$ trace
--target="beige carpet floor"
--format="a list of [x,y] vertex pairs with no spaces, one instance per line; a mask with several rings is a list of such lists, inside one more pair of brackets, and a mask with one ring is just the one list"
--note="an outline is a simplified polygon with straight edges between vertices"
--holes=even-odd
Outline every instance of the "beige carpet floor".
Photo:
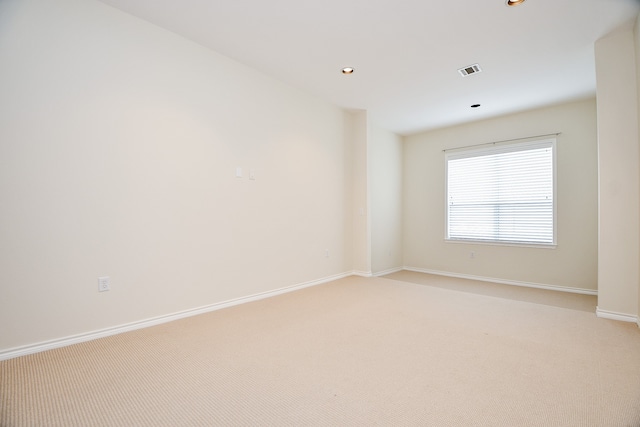
[[384,276],[385,278],[444,288],[454,290],[521,301],[585,311],[592,313],[596,313],[597,301],[596,296],[556,291],[488,282],[442,276],[404,270]]
[[[463,291],[445,283],[452,279],[409,275],[404,280],[352,277],[280,296],[140,330],[0,362],[0,426],[505,426],[640,426],[640,330],[636,325],[597,318],[582,302],[560,304],[552,297],[533,302],[502,295]],[[568,301],[582,296],[561,295]]]

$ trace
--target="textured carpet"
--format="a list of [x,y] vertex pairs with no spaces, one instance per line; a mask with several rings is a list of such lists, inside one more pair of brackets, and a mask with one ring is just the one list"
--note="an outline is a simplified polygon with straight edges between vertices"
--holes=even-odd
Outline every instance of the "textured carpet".
[[33,426],[353,426],[640,426],[640,329],[635,325],[597,318],[592,312],[450,289],[433,277],[422,284],[388,279],[352,277],[280,296],[140,330],[0,362],[0,425],[4,427]]

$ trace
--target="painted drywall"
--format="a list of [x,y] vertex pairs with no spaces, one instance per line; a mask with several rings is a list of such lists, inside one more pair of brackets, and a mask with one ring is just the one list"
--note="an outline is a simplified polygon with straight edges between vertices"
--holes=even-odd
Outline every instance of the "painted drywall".
[[352,131],[353,169],[352,173],[353,191],[353,210],[352,214],[353,224],[353,270],[357,275],[371,276],[371,236],[370,213],[369,182],[369,119],[366,111],[355,111],[350,113],[352,117]]
[[[151,318],[337,275],[352,271],[353,183],[350,163],[354,154],[349,140],[355,121],[351,114],[278,82],[171,33],[93,0],[4,0],[0,6],[0,236],[0,351]],[[98,276],[111,277],[111,291],[98,293]],[[236,167],[242,168],[242,177],[236,178]]]
[[617,32],[597,41],[595,45],[597,92],[599,187],[599,206],[598,311],[605,313],[638,316],[638,289],[640,281],[638,262],[640,258],[640,163],[638,119],[638,103],[637,80],[633,31],[626,30]]
[[[458,275],[498,279],[507,281],[595,291],[597,287],[597,171],[596,104],[593,98],[438,130],[407,137],[404,144],[404,263],[407,267]],[[445,242],[445,162],[443,150],[472,145],[552,133],[561,132],[557,139],[557,245],[556,249],[456,243]]]
[[[638,116],[638,127],[639,145],[640,143],[640,13],[636,19],[634,30],[635,39],[634,40],[635,53],[636,65],[636,84],[637,94]],[[637,323],[640,328],[640,280],[638,283],[638,306],[637,317],[638,315]],[[640,257],[637,264],[640,270]],[[640,221],[640,218],[637,219]],[[638,274],[640,275],[640,271]],[[640,165],[640,158],[639,163]],[[639,199],[640,201],[640,194]]]
[[370,128],[370,169],[371,227],[371,252],[373,274],[378,274],[387,271],[401,268],[403,266],[402,247],[402,167],[403,160],[402,153],[403,142],[402,137],[373,125]]

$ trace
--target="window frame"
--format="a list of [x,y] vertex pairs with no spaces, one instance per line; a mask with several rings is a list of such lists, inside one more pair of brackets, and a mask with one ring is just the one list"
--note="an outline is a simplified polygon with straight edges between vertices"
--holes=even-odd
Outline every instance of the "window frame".
[[[557,139],[553,137],[531,139],[524,141],[504,143],[492,143],[490,147],[486,144],[455,149],[444,150],[445,175],[444,173],[445,189],[444,194],[445,204],[444,208],[445,220],[444,238],[445,242],[450,243],[478,244],[504,246],[521,246],[553,249],[557,247],[557,207],[558,203],[557,194]],[[476,157],[487,155],[530,150],[549,146],[552,150],[552,228],[552,243],[531,242],[470,238],[450,238],[449,233],[449,160]]]

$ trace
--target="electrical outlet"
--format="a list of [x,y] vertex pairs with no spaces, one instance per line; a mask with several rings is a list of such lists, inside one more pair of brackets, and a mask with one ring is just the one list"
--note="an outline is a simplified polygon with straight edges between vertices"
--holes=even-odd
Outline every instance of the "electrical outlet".
[[325,258],[329,258],[329,251],[327,248],[325,251]]
[[103,292],[111,290],[110,289],[110,278],[107,276],[103,276],[98,278],[98,282],[99,286],[98,288],[99,292]]
[[470,252],[470,254],[469,258],[471,259],[475,259],[476,254],[474,253],[476,252]]

